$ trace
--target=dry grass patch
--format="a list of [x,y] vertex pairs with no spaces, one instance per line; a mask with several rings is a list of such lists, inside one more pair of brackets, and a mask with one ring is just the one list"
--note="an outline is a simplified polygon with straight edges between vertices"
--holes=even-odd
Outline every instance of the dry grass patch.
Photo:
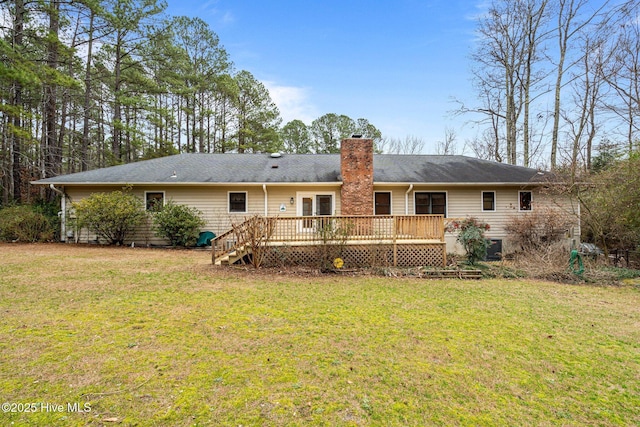
[[101,425],[116,420],[124,425],[632,425],[640,423],[640,293],[637,287],[593,287],[513,280],[454,281],[280,274],[211,267],[209,252],[58,245],[0,245],[3,256],[0,274],[0,391],[7,402],[89,403],[90,413],[0,413],[0,425]]

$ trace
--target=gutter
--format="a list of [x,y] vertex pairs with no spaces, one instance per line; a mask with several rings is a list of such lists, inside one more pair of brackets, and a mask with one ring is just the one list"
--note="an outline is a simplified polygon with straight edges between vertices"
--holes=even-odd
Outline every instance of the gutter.
[[39,183],[38,181],[32,181],[31,184],[36,185],[55,185],[78,186],[116,186],[120,187],[125,186],[164,186],[168,187],[181,186],[225,186],[234,187],[252,185],[264,185],[287,186],[341,186],[343,181],[317,182],[306,182],[302,181],[290,182],[174,182],[153,181],[149,182],[89,182],[85,181],[81,182],[74,182],[60,181],[52,183],[48,182]]
[[63,190],[56,188],[54,184],[49,184],[49,188],[55,192],[61,195],[61,210],[57,213],[61,220],[60,229],[60,242],[66,242],[66,195]]
[[413,184],[410,184],[408,189],[405,193],[405,215],[409,215],[409,194],[412,190],[414,186]]
[[267,185],[263,183],[262,187],[264,194],[264,216],[267,217],[268,215],[268,200]]
[[507,186],[512,187],[525,187],[532,186],[530,187],[545,185],[550,185],[553,183],[545,182],[412,182],[374,182],[375,185],[384,186],[394,186],[415,185],[419,185],[420,187],[431,188],[458,187],[487,187],[491,186],[496,187],[503,187]]

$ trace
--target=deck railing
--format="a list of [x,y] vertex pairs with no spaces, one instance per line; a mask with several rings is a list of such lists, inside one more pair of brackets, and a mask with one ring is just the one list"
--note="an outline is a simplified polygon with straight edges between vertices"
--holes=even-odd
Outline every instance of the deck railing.
[[444,223],[442,215],[394,216],[324,216],[302,217],[275,217],[275,227],[269,240],[275,242],[321,242],[335,240],[348,240],[391,241],[400,239],[421,240],[433,240],[444,241]]
[[[263,218],[264,226],[260,228],[269,234],[262,241],[267,244],[273,243],[308,244],[345,243],[357,241],[369,241],[373,243],[394,243],[400,240],[444,242],[444,219],[442,215],[413,215],[409,216],[383,215],[374,216],[318,216],[296,217],[273,217]],[[242,241],[251,220],[247,220],[226,233],[219,236],[212,242],[214,260],[243,246],[248,242]]]

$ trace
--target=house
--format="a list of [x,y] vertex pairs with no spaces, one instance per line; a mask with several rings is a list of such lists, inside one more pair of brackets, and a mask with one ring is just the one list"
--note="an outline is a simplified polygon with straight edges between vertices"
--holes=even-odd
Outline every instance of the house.
[[[512,248],[504,227],[512,216],[528,214],[544,206],[569,211],[573,209],[571,201],[553,199],[540,190],[548,184],[547,174],[538,170],[462,156],[373,154],[373,140],[353,137],[343,140],[340,154],[182,154],[34,181],[35,185],[49,185],[63,193],[63,238],[81,242],[96,240],[88,231],[72,229],[70,220],[71,204],[93,193],[117,190],[127,186],[144,200],[148,209],[170,200],[195,207],[203,213],[207,229],[222,237],[234,225],[255,214],[282,220],[306,217],[298,222],[296,234],[314,228],[310,217],[371,217],[373,222],[377,218],[420,218],[435,215],[444,222],[452,218],[477,217],[490,224],[491,228],[487,235],[494,241],[493,252],[510,252]],[[434,263],[439,264],[447,252],[461,252],[452,233],[422,234],[426,245],[440,244]],[[132,239],[137,244],[163,244],[148,226],[140,229]],[[358,232],[360,244],[371,246],[382,239],[375,231],[376,226],[372,221],[368,230]],[[567,231],[566,238],[575,245],[579,236],[579,223],[576,215],[575,224]],[[411,238],[411,233],[400,237]],[[395,245],[399,236],[393,236]],[[409,252],[418,250],[409,246]]]

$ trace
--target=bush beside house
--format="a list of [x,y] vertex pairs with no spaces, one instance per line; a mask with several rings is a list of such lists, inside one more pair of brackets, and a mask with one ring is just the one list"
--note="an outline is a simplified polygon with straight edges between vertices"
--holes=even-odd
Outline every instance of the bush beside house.
[[202,213],[197,209],[185,205],[177,204],[173,201],[169,201],[156,212],[152,213],[156,235],[169,241],[172,246],[190,246],[196,243],[201,228],[205,226],[205,222],[202,218]]
[[94,193],[90,196],[72,205],[76,214],[78,226],[85,227],[93,232],[100,238],[106,240],[109,244],[122,245],[128,236],[132,234],[135,230],[146,218],[146,214],[142,200],[127,191],[114,191],[106,193]]
[[474,265],[479,261],[485,259],[487,255],[487,249],[491,244],[491,240],[484,235],[490,228],[489,224],[483,222],[474,217],[470,217],[460,221],[454,221],[449,224],[446,231],[453,232],[459,232],[456,241],[462,245],[466,254],[468,264]]

